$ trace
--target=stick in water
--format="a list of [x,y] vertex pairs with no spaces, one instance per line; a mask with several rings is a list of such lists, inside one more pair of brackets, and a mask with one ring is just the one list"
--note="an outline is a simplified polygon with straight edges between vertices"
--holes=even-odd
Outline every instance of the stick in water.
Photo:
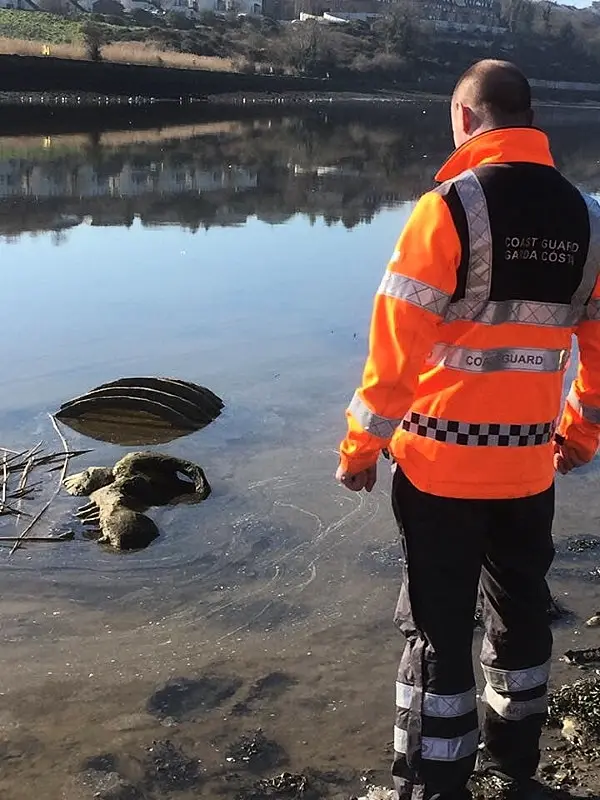
[[9,554],[13,555],[27,535],[43,515],[48,509],[53,501],[60,491],[67,472],[70,455],[69,447],[53,415],[48,414],[54,429],[58,435],[62,443],[65,452],[63,467],[60,474],[58,484],[55,490],[50,498],[44,506],[33,519],[16,540]]

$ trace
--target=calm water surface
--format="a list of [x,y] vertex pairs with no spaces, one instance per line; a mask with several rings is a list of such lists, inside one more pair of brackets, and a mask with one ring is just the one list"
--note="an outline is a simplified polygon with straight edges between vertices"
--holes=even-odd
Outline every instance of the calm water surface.
[[[60,449],[47,415],[75,395],[120,376],[171,375],[208,386],[227,403],[224,415],[205,430],[160,448],[203,465],[214,491],[205,504],[156,512],[162,536],[144,552],[116,556],[82,537],[61,545],[32,544],[8,558],[8,548],[0,550],[2,664],[0,700],[0,797],[11,800],[42,796],[47,799],[232,797],[283,769],[308,771],[319,794],[346,797],[360,785],[361,770],[371,769],[384,781],[391,730],[394,670],[401,644],[390,623],[398,582],[398,556],[387,498],[388,475],[371,496],[353,496],[332,482],[345,404],[354,390],[364,357],[371,298],[411,207],[451,148],[444,106],[410,104],[394,109],[334,107],[226,120],[198,119],[139,130],[124,122],[86,129],[52,119],[45,134],[0,135],[0,214],[3,340],[0,442],[24,450],[44,438],[49,448]],[[600,548],[576,556],[568,550],[569,537],[596,536],[600,511],[594,467],[561,481],[553,590],[576,616],[556,630],[559,650],[572,642],[594,642],[593,633],[577,633],[579,621],[597,609]],[[559,165],[569,177],[591,192],[600,192],[600,113],[544,110],[539,121],[549,129]],[[70,445],[94,449],[71,467],[111,464],[127,451],[67,432]],[[36,529],[39,534],[71,527],[76,501],[61,494]],[[260,727],[272,745],[254,766],[227,749]],[[53,488],[45,487],[27,509],[37,511]],[[4,522],[0,535],[10,535],[15,523]]]

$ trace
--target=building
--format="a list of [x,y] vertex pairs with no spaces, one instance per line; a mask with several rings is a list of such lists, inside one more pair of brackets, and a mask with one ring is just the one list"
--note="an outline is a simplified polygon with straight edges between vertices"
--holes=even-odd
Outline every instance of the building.
[[42,199],[57,198],[138,197],[149,193],[155,195],[178,195],[188,193],[198,195],[223,191],[237,193],[257,188],[257,170],[237,166],[221,167],[211,170],[200,168],[192,162],[178,167],[167,165],[160,161],[131,158],[119,169],[108,173],[99,171],[89,164],[79,164],[71,166],[32,162],[21,158],[0,159],[0,199],[23,197]]
[[493,25],[499,24],[501,20],[501,6],[499,0],[422,0],[418,3],[422,17],[434,21],[443,21],[462,24]]
[[231,11],[248,14],[262,14],[263,6],[262,0],[119,0],[127,13],[137,10],[141,10],[151,13],[178,13],[193,19],[206,12],[222,13]]
[[426,22],[435,30],[442,33],[485,33],[495,35],[503,34],[507,30],[502,19],[500,0],[421,0],[418,4],[418,12],[422,20]]

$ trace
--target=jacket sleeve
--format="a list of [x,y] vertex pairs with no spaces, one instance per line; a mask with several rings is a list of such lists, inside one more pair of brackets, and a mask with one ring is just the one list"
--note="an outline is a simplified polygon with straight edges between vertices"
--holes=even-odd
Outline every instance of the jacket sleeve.
[[420,374],[425,361],[437,339],[438,330],[456,286],[457,272],[461,257],[461,243],[445,200],[437,192],[430,192],[421,198],[404,228],[375,298],[370,328],[369,351],[360,388],[356,392],[346,413],[348,427],[347,434],[340,447],[340,463],[344,471],[355,474],[375,464],[382,449],[388,446],[393,434],[412,404]]
[[559,426],[558,431],[576,451],[584,461],[592,461],[600,442],[600,279],[599,277],[586,311],[586,319],[579,324],[575,331],[578,340],[579,356],[579,363],[577,375],[571,386]]

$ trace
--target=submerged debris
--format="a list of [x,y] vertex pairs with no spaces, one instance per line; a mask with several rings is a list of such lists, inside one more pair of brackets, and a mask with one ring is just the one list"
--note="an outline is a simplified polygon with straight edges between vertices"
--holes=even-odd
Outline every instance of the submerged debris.
[[549,695],[549,724],[562,727],[565,738],[586,745],[592,742],[600,742],[600,678],[590,678],[578,681],[570,685],[566,685]]
[[61,797],[65,800],[144,800],[147,796],[136,786],[132,784],[116,772],[102,770],[88,769],[75,776],[70,777],[63,789]]
[[359,800],[394,800],[396,793],[392,790],[387,788],[376,786],[372,786],[367,790],[367,794],[356,799]]
[[600,647],[591,648],[576,650],[567,650],[564,655],[566,660],[570,663],[577,666],[590,666],[599,662],[600,662]]
[[271,792],[274,796],[278,796],[282,795],[288,797],[299,798],[304,795],[308,787],[308,780],[304,775],[285,772],[271,779],[264,779],[258,782],[257,786],[266,793]]
[[171,679],[151,695],[147,703],[148,712],[162,719],[169,717],[178,722],[195,720],[199,715],[218,707],[237,692],[242,683],[241,679],[214,675],[209,675],[198,679],[180,678]]
[[310,791],[308,778],[301,774],[293,774],[286,771],[281,774],[269,779],[264,779],[257,781],[251,789],[245,789],[238,793],[237,800],[283,800],[307,800],[307,792],[311,797],[315,794]]
[[584,623],[588,627],[596,627],[600,626],[600,612],[597,611],[597,612]]
[[199,762],[186,756],[181,749],[168,740],[154,741],[148,751],[148,783],[152,786],[164,790],[183,790],[197,786],[201,778],[199,771]]
[[257,680],[249,689],[246,699],[237,703],[232,709],[232,715],[241,715],[249,713],[253,704],[265,700],[272,701],[280,696],[292,687],[297,684],[297,680],[293,677],[284,672],[278,671],[274,671]]
[[243,735],[230,746],[226,752],[227,763],[244,764],[251,768],[260,770],[269,769],[283,763],[286,759],[284,751],[277,742],[267,739],[260,728],[251,733]]
[[567,541],[567,550],[576,553],[582,553],[588,551],[597,549],[600,545],[600,538],[592,537],[581,537],[577,538],[572,538]]
[[224,405],[221,399],[207,388],[174,378],[145,377],[121,378],[102,385],[61,405],[56,417],[73,429],[92,438],[121,445],[135,445],[167,442],[201,429],[212,422],[220,415]]

